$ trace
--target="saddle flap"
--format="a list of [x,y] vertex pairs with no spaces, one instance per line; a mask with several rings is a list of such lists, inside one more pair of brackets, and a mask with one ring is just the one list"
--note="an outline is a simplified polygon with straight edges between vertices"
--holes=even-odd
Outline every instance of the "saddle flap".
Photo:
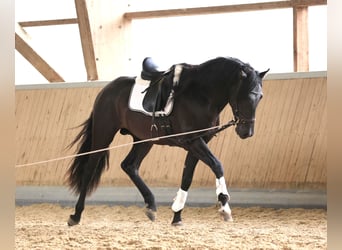
[[172,89],[167,86],[167,82],[165,78],[166,77],[163,77],[156,82],[152,82],[148,88],[143,100],[143,106],[146,111],[150,112],[161,111],[164,107],[166,103],[167,99],[168,96],[171,90]]
[[[166,71],[161,72],[156,70],[158,73],[158,77],[154,78],[151,80],[147,80],[142,77],[136,77],[135,83],[132,88],[129,100],[129,108],[134,111],[138,111],[150,116],[154,117],[167,116],[172,112],[174,100],[174,96],[175,86],[178,86],[178,82],[182,71],[182,65],[174,65]],[[146,59],[147,63],[142,65],[148,65],[149,61],[150,60]],[[153,69],[153,65],[149,64]],[[143,68],[142,72],[145,70]]]

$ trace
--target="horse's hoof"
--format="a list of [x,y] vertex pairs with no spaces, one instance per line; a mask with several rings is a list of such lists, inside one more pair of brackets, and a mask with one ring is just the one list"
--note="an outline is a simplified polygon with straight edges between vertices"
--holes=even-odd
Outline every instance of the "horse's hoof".
[[182,221],[178,221],[176,222],[172,222],[171,225],[176,227],[180,226],[184,226],[183,225]]
[[149,208],[145,208],[145,214],[151,221],[155,221],[156,217],[156,212]]
[[74,226],[79,224],[79,221],[74,220],[72,217],[73,216],[70,216],[67,223],[69,227],[70,226]]
[[223,210],[221,211],[219,211],[221,215],[222,216],[224,221],[231,222],[233,221],[233,218],[231,214]]

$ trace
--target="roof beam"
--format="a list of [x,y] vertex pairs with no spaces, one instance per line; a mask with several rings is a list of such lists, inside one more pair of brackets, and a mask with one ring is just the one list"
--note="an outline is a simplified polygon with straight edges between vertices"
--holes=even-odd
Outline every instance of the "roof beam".
[[41,26],[58,25],[73,24],[77,24],[78,22],[77,18],[70,18],[66,19],[60,19],[46,20],[28,21],[23,21],[18,23],[23,27],[28,27]]
[[89,18],[87,9],[86,2],[85,0],[75,0],[75,4],[77,15],[80,34],[83,53],[85,66],[86,67],[87,75],[87,80],[90,81],[94,80],[98,80],[97,66],[96,65],[95,55],[93,42],[91,30],[89,22]]
[[123,14],[126,19],[142,18],[164,17],[169,16],[184,16],[195,15],[214,14],[234,12],[241,12],[263,10],[275,9],[286,8],[290,8],[296,6],[303,6],[326,5],[328,0],[293,0],[291,1],[280,1],[268,2],[254,3],[244,4],[230,5],[208,6],[199,7],[183,8],[169,9],[147,10],[129,11]]
[[323,5],[327,5],[327,0],[291,0],[292,7],[302,7],[307,6],[305,7],[312,6]]
[[214,14],[234,12],[241,12],[257,10],[263,10],[279,8],[285,8],[291,6],[289,1],[284,1],[280,2],[273,2],[259,3],[247,4],[227,5],[213,6],[195,7],[187,8],[165,9],[155,10],[139,11],[125,12],[124,17],[129,19],[140,18],[162,17],[169,16],[182,16],[195,15]]
[[64,82],[64,79],[45,61],[32,47],[30,43],[30,38],[27,34],[25,30],[17,23],[16,22],[15,33],[15,49],[29,62],[50,82]]

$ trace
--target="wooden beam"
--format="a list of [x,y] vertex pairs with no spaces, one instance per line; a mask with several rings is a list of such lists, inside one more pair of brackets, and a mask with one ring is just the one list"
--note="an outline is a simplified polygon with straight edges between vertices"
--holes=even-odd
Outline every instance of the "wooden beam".
[[15,49],[29,62],[50,82],[64,82],[64,80],[46,61],[34,50],[30,44],[30,39],[25,30],[17,23],[16,22],[15,33]]
[[308,6],[304,7],[293,7],[293,37],[294,59],[294,71],[297,72],[301,71],[302,72],[309,71],[309,49],[308,26]]
[[75,0],[75,4],[77,15],[82,46],[84,61],[87,73],[87,79],[90,81],[99,79],[98,78],[97,68],[96,64],[94,48],[91,30],[89,22],[89,18],[87,9],[86,2],[85,0]]
[[291,6],[291,3],[288,1],[284,1],[280,2],[274,2],[258,3],[248,4],[228,5],[212,6],[196,7],[186,8],[166,9],[139,11],[125,12],[124,17],[129,19],[140,18],[162,17],[171,16],[184,16],[195,15],[214,14],[234,12],[240,12],[258,10],[263,10],[279,8],[287,8]]
[[77,24],[78,22],[77,18],[71,18],[67,19],[61,19],[47,20],[29,21],[23,21],[18,23],[22,26],[20,27],[27,27],[42,26],[59,25],[73,24]]
[[123,16],[128,19],[141,18],[166,17],[169,16],[184,16],[195,15],[214,14],[234,12],[241,12],[252,11],[265,10],[287,8],[291,8],[295,6],[304,6],[323,5],[327,5],[327,0],[294,0],[290,1],[282,1],[266,2],[256,3],[242,4],[230,5],[208,6],[198,7],[184,8],[168,9],[146,10],[130,11],[126,12]]
[[291,0],[292,6],[293,7],[303,7],[322,5],[327,5],[327,0]]

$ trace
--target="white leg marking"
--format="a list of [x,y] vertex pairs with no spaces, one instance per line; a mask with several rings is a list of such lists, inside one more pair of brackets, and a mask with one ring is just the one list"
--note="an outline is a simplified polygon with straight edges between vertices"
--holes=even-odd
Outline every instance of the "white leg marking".
[[176,198],[175,196],[174,201],[172,205],[172,210],[175,212],[177,212],[183,209],[184,208],[188,193],[188,192],[183,190],[180,188],[177,193]]
[[222,215],[224,220],[227,221],[233,221],[233,220],[230,207],[229,206],[228,201],[223,207],[221,204],[221,208],[218,210],[221,215]]
[[225,179],[222,175],[222,177],[218,179],[216,179],[216,193],[217,197],[220,193],[227,195],[228,195],[228,201],[230,200],[230,196],[227,189],[225,181]]
[[[228,195],[228,201],[230,200],[230,196],[227,189],[224,177],[220,177],[222,178],[216,179],[216,192],[217,196],[220,194]],[[218,210],[221,215],[222,215],[224,220],[227,221],[233,221],[233,220],[230,207],[227,201],[223,206],[220,201],[221,208]]]

